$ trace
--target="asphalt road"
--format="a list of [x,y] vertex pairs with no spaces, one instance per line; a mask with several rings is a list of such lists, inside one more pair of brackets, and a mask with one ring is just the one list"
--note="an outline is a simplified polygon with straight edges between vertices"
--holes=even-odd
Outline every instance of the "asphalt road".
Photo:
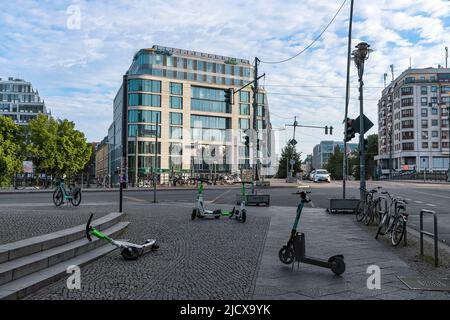
[[[419,214],[421,209],[427,209],[436,211],[438,218],[438,225],[439,239],[450,244],[450,184],[434,184],[391,182],[376,182],[368,181],[368,187],[381,186],[391,194],[405,198],[408,203],[408,211],[410,215],[408,225],[418,231],[419,225]],[[52,207],[52,193],[28,193],[0,194],[0,213],[10,208],[39,208]],[[325,208],[329,206],[329,198],[342,198],[342,186],[340,182],[322,183],[317,184],[310,182],[304,182],[310,186],[312,202],[311,206]],[[215,188],[206,186],[204,196],[206,208],[209,203],[222,204],[230,206],[234,205],[236,196],[239,192],[239,188]],[[118,205],[119,192],[115,190],[103,192],[83,192],[82,205],[97,206]],[[269,193],[271,197],[271,204],[277,206],[296,206],[299,197],[292,195],[296,188],[273,188],[258,190],[259,193]],[[157,202],[165,202],[186,203],[186,206],[192,206],[197,192],[193,189],[187,190],[163,190],[157,192]],[[135,191],[127,189],[124,193],[124,211],[128,203],[146,203],[151,204],[153,200],[153,194],[152,190]],[[359,198],[359,182],[347,182],[347,198]],[[432,232],[431,217],[426,216],[425,227]]]

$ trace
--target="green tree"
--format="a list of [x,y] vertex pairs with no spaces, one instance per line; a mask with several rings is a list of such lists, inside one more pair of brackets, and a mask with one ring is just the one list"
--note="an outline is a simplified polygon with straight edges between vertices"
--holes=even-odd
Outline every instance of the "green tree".
[[334,150],[333,154],[329,157],[326,167],[325,167],[330,174],[333,180],[342,180],[343,176],[343,153],[337,146]]
[[66,119],[62,120],[57,120],[40,115],[35,119],[30,122],[28,128],[30,139],[30,143],[28,146],[28,151],[38,172],[45,172],[54,175],[71,174],[81,172],[89,160],[92,152],[91,146],[87,142],[83,133],[75,129],[74,123]]
[[279,178],[286,178],[287,176],[287,167],[288,165],[290,170],[290,166],[289,162],[291,159],[295,160],[295,163],[293,167],[293,175],[295,176],[296,173],[301,172],[301,162],[300,157],[301,153],[297,152],[295,146],[290,145],[292,144],[287,144],[287,146],[282,149],[281,160],[280,158],[279,163],[278,170],[276,176]]
[[0,116],[0,186],[4,187],[6,186],[10,186],[15,173],[22,172],[22,162],[24,159],[23,131],[10,117]]

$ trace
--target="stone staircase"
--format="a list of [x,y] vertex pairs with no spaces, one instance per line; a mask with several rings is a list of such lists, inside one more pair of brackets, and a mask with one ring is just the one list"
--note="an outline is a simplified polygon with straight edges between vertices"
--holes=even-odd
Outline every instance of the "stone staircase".
[[[89,242],[85,236],[85,224],[53,233],[22,240],[0,246],[0,300],[5,299],[11,300],[20,299],[39,289],[52,283],[65,276],[70,277],[66,272],[68,267],[72,265],[82,266],[114,250],[114,246],[94,238]],[[93,226],[107,235],[114,238],[120,235],[128,226],[130,222],[123,222],[124,213],[111,213],[92,222]]]

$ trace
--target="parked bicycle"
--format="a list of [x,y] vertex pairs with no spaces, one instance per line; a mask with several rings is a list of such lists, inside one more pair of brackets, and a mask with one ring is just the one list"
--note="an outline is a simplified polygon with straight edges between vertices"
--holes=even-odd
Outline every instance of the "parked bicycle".
[[364,222],[365,225],[369,225],[373,221],[379,221],[380,219],[379,214],[381,202],[381,199],[375,196],[379,191],[382,187],[379,186],[370,190],[365,190],[365,201],[361,200],[358,204],[356,212],[356,218],[358,222]]
[[53,194],[53,201],[56,206],[59,206],[65,202],[69,202],[74,206],[78,206],[81,202],[81,188],[77,187],[70,189],[67,191],[64,183],[65,175],[63,175],[63,178],[59,181],[57,182],[57,186]]
[[406,224],[408,219],[408,215],[406,212],[406,206],[407,202],[403,198],[395,197],[390,194],[386,191],[384,191],[381,193],[389,196],[390,202],[389,208],[385,210],[382,214],[379,225],[377,233],[375,237],[377,240],[379,235],[383,235],[390,234],[391,242],[393,246],[398,246],[403,238],[406,231]]

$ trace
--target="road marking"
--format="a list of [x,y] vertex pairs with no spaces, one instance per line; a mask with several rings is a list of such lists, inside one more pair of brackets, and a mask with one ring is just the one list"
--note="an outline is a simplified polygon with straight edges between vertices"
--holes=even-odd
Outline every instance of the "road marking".
[[124,198],[134,201],[141,202],[148,202],[145,200],[133,197],[128,196],[124,196]]
[[416,201],[418,200],[414,201],[414,202],[419,204],[423,204],[423,202],[421,201]]
[[436,205],[432,204],[425,204],[432,207],[436,207]]
[[212,200],[211,199],[211,203],[213,203],[223,196],[232,191],[236,189],[230,189],[222,193],[218,196]]
[[407,198],[404,200],[411,201],[412,201],[412,199]]

